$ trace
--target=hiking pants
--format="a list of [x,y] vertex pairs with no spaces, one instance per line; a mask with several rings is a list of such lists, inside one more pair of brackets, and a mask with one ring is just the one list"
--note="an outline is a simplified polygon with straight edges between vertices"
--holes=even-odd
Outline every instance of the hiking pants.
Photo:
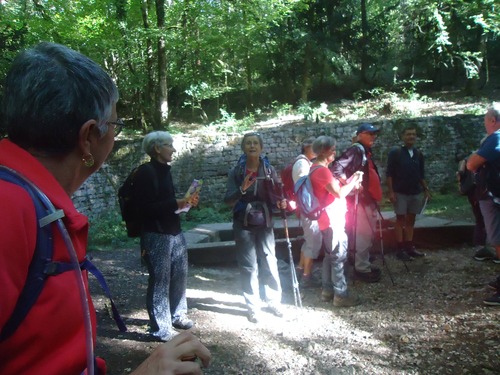
[[360,203],[357,209],[356,226],[355,224],[356,236],[355,267],[356,271],[361,272],[371,272],[371,264],[369,259],[370,255],[369,252],[373,244],[373,240],[377,226],[378,213],[376,205],[372,203],[364,204],[365,203]]
[[141,237],[141,249],[145,250],[144,258],[149,274],[146,304],[150,321],[151,333],[158,337],[166,336],[173,331],[172,326],[172,320],[176,320],[187,313],[187,304],[186,297],[188,262],[186,241],[183,233],[174,235],[146,232]]
[[240,271],[240,277],[242,290],[246,305],[250,311],[256,311],[260,306],[261,301],[259,287],[259,279],[263,286],[266,303],[277,305],[281,303],[281,287],[275,251],[275,241],[273,228],[261,227],[244,227],[238,222],[233,222],[233,229],[236,246],[236,250],[237,260]]
[[322,288],[325,290],[333,291],[335,295],[344,296],[347,294],[347,284],[344,269],[344,264],[347,258],[347,236],[344,230],[335,233],[331,227],[330,227],[322,231],[321,231],[325,248],[325,254],[322,265]]

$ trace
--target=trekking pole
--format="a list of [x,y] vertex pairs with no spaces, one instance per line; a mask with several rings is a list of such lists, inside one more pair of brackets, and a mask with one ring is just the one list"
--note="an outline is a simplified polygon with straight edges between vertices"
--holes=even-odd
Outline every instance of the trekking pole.
[[[356,246],[357,224],[357,214],[359,198],[359,189],[355,189],[354,205],[352,217],[353,219],[351,229],[351,241],[349,241],[350,245],[349,247],[351,253],[353,257],[353,266],[355,270],[356,252]],[[355,280],[353,276],[353,285]]]
[[385,267],[393,285],[394,286],[395,285],[393,277],[391,272],[385,259],[382,230],[382,223],[383,217],[381,213],[380,209],[378,205],[376,205],[377,210],[378,214],[378,221],[380,245],[380,250],[382,258],[382,263]]
[[[298,281],[297,279],[296,272],[293,259],[292,248],[291,242],[289,238],[288,227],[285,209],[281,208],[281,212],[285,234],[288,250],[290,269],[292,285],[294,298],[294,303],[296,307],[298,306],[302,309],[302,304]],[[284,199],[283,192],[283,184],[280,184],[281,196],[282,201]]]

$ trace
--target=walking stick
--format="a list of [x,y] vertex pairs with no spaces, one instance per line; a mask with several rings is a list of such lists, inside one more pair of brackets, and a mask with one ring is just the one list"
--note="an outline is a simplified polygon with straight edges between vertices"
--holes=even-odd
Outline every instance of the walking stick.
[[[354,205],[353,212],[351,217],[352,219],[352,223],[350,231],[351,237],[349,240],[349,247],[350,255],[352,255],[353,266],[355,270],[356,254],[356,245],[357,223],[357,214],[359,198],[359,189],[355,189]],[[354,276],[352,280],[353,282],[353,286],[355,282],[355,280]]]
[[384,249],[382,231],[382,223],[383,217],[381,213],[380,209],[378,205],[376,205],[377,210],[378,214],[378,224],[380,244],[380,248],[382,259],[382,263],[385,267],[393,285],[394,286],[395,285],[393,277],[391,272],[385,259]]
[[[281,208],[281,212],[285,234],[285,236],[287,243],[289,259],[290,270],[294,299],[294,303],[296,307],[298,306],[302,309],[302,304],[298,281],[297,279],[296,272],[294,264],[292,250],[292,246],[289,237],[286,213],[285,209]],[[284,199],[283,192],[283,185],[281,182],[280,186],[281,194],[281,198]]]

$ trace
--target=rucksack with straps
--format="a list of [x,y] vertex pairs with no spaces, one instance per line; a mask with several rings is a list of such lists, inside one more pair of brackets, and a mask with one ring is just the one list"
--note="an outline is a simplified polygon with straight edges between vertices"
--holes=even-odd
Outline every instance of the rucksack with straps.
[[469,195],[475,190],[476,186],[475,176],[474,173],[466,168],[467,158],[465,158],[459,161],[458,168],[459,190],[460,194],[465,195]]
[[[51,224],[56,221],[61,231],[66,230],[61,219],[64,215],[63,210],[56,210],[46,195],[25,177],[13,170],[4,166],[0,166],[0,179],[17,185],[25,189],[32,199],[35,207],[38,226],[35,250],[28,271],[26,281],[17,301],[13,312],[0,331],[0,342],[9,338],[18,328],[36,302],[43,289],[45,281],[48,277],[56,276],[62,273],[74,270],[72,263],[53,262],[53,245]],[[99,270],[87,258],[79,265],[81,270],[85,269],[93,274],[97,279],[110,301],[114,318],[119,328],[124,333],[127,329],[116,308],[105,280]]]
[[314,194],[312,185],[310,177],[314,171],[322,167],[318,165],[313,167],[312,167],[308,175],[300,177],[296,183],[294,187],[297,205],[300,214],[305,216],[311,220],[318,220],[321,214],[324,210],[324,208]]
[[293,168],[296,162],[301,159],[310,160],[304,155],[299,155],[282,170],[280,174],[281,180],[283,184],[283,196],[288,202],[286,211],[291,212],[295,211],[296,207],[296,202],[297,198],[296,197],[294,187],[295,189],[293,178]]
[[127,236],[133,238],[140,237],[142,229],[142,220],[138,210],[137,197],[135,190],[135,184],[138,170],[141,168],[149,168],[154,177],[153,179],[156,195],[159,189],[159,183],[152,165],[149,163],[145,163],[132,170],[118,191],[118,198],[120,210],[122,218],[125,223],[127,232]]

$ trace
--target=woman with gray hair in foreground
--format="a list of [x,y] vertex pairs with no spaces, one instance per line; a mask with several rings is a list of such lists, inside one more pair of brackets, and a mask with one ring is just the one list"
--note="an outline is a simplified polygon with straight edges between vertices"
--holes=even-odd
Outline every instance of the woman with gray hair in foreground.
[[[116,112],[118,90],[109,76],[93,60],[60,44],[42,43],[18,55],[5,78],[2,111],[3,124],[8,137],[0,141],[0,164],[13,175],[20,176],[42,197],[54,206],[57,216],[49,226],[52,243],[52,259],[49,265],[70,265],[58,273],[47,273],[43,287],[24,318],[13,332],[8,335],[3,334],[27,281],[31,266],[39,251],[39,235],[45,226],[39,225],[34,200],[23,186],[0,179],[0,292],[1,307],[0,312],[0,371],[1,375],[38,374],[106,374],[105,360],[93,357],[96,338],[96,316],[88,286],[88,271],[79,269],[85,260],[89,225],[87,217],[76,210],[71,197],[88,178],[100,168],[113,148],[115,138],[123,125]],[[185,359],[199,357],[204,366],[210,362],[210,352],[191,333],[185,333],[166,344],[160,345],[133,374],[201,374],[200,364]]]

